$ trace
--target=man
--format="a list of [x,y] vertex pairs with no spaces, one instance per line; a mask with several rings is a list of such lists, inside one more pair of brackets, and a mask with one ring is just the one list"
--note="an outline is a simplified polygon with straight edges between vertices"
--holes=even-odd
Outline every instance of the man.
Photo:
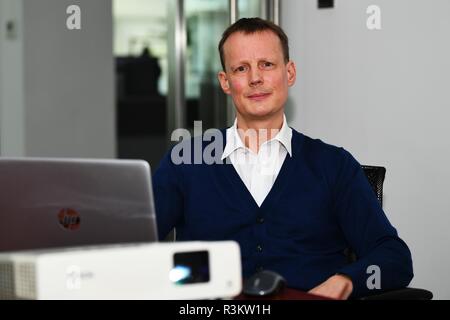
[[[214,164],[174,164],[172,151],[167,154],[154,176],[154,188],[159,231],[162,238],[175,226],[178,240],[236,240],[241,246],[244,278],[262,269],[274,270],[285,277],[290,287],[337,299],[347,299],[350,295],[356,297],[373,293],[367,284],[373,265],[380,268],[381,291],[407,286],[413,277],[410,251],[385,216],[358,162],[345,150],[310,138],[288,127],[283,113],[289,89],[296,81],[296,66],[289,58],[288,39],[282,29],[272,23],[256,18],[239,20],[224,32],[219,48],[223,69],[218,76],[222,90],[233,98],[237,116],[234,125],[223,132],[225,143],[220,156],[222,162]],[[349,263],[345,252],[350,247],[358,257],[357,262]],[[202,142],[202,151],[207,147],[208,143]],[[183,143],[196,144],[193,140]]]

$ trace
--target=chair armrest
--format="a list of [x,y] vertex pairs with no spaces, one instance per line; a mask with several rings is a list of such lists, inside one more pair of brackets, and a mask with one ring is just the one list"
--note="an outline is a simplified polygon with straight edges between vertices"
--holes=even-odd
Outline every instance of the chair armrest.
[[363,297],[359,300],[432,300],[433,296],[432,292],[424,289],[414,288],[402,288],[404,289],[399,289],[385,292],[369,296]]

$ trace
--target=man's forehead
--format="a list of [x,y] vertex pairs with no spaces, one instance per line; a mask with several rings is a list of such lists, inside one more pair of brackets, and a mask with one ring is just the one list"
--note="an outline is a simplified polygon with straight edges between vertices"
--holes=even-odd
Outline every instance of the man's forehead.
[[253,42],[268,42],[266,41],[274,42],[274,44],[282,44],[279,38],[273,31],[269,30],[264,30],[262,31],[258,31],[250,33],[243,32],[241,31],[231,34],[224,44],[224,47],[231,43],[234,45],[237,44],[241,44],[245,45],[246,43]]
[[228,38],[224,44],[224,53],[228,59],[245,59],[245,57],[252,58],[264,58],[270,56],[281,54],[282,56],[282,50],[281,41],[275,33],[269,30],[264,30],[251,33],[238,32],[234,33]]

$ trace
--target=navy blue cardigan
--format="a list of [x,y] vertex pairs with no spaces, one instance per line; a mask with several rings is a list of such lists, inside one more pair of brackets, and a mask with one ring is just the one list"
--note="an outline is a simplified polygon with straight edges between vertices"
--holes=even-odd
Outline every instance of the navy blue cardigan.
[[[170,150],[164,157],[153,177],[153,186],[159,235],[162,240],[175,227],[177,231],[177,240],[235,240],[240,244],[244,278],[261,269],[275,270],[285,277],[290,287],[306,291],[318,285],[336,273],[343,273],[351,277],[354,287],[353,297],[375,293],[367,288],[367,280],[372,273],[368,266],[375,265],[381,269],[381,291],[408,286],[413,276],[411,254],[406,244],[400,239],[381,208],[358,162],[345,150],[308,137],[293,129],[292,146],[292,157],[287,156],[272,189],[260,207],[256,203],[231,163],[211,164],[186,164],[176,165],[171,161]],[[356,262],[349,264],[345,254],[346,248],[351,248],[359,258]],[[209,142],[200,142],[204,151]],[[193,145],[196,138],[183,142]],[[226,136],[225,131],[222,131],[224,147]]]

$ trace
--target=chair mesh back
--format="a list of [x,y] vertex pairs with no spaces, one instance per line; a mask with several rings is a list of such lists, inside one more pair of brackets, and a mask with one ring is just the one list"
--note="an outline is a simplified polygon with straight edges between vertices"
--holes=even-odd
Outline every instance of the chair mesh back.
[[[382,206],[383,190],[383,184],[385,176],[386,170],[384,167],[361,165],[362,168],[376,196],[381,206]],[[343,253],[347,258],[348,263],[352,263],[357,261],[357,257],[355,253],[352,248],[346,248]]]
[[386,168],[383,167],[373,166],[362,165],[362,169],[363,169],[368,180],[381,206],[382,206],[383,196],[383,183],[385,178]]

